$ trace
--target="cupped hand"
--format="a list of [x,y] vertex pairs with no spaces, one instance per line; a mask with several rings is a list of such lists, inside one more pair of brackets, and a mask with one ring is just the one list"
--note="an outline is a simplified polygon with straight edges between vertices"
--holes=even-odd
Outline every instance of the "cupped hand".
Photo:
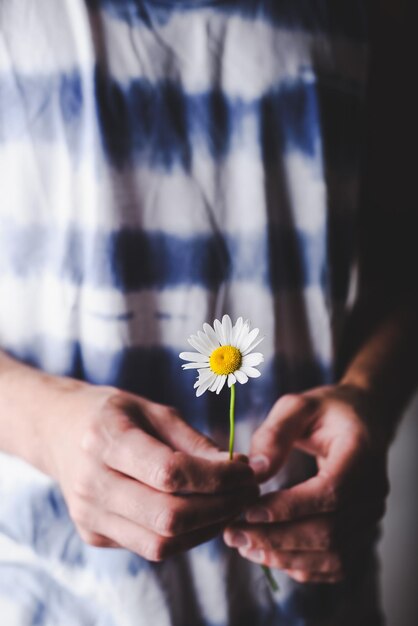
[[81,537],[89,544],[104,547],[124,547],[152,561],[158,561],[208,540],[217,534],[257,498],[259,491],[254,473],[245,458],[237,454],[230,463],[227,453],[221,452],[213,442],[186,424],[174,409],[116,389],[82,384],[59,399],[54,409],[55,418],[47,420],[42,442],[47,450],[47,466],[50,473],[60,484],[72,518]]
[[368,555],[368,548],[378,534],[378,523],[385,511],[385,500],[388,492],[387,465],[387,447],[377,433],[366,422],[366,416],[371,417],[373,406],[364,392],[350,386],[337,385],[317,388],[304,394],[283,396],[274,406],[266,420],[253,436],[250,459],[261,483],[276,475],[292,448],[301,450],[313,456],[316,460],[318,470],[315,476],[297,485],[262,496],[256,505],[246,510],[245,521],[230,525],[224,533],[225,542],[231,547],[237,548],[242,556],[252,561],[284,570],[298,582],[338,582],[354,567],[361,567],[362,558]]

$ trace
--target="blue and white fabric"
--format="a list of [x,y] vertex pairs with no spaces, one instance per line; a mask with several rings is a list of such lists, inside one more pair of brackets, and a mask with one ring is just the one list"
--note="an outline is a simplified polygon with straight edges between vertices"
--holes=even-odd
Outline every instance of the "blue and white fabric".
[[[364,0],[17,0],[0,0],[0,348],[47,372],[81,378],[95,384],[114,385],[179,408],[191,425],[227,442],[227,395],[194,397],[194,373],[181,371],[178,353],[187,348],[187,337],[222,313],[249,318],[265,334],[263,377],[237,389],[237,447],[246,452],[252,434],[279,395],[332,381],[341,328],[355,296],[355,225],[358,212],[368,55],[368,3]],[[362,571],[358,581],[335,586],[299,585],[278,572],[281,590],[274,598],[258,568],[225,547],[220,538],[166,562],[153,565],[126,551],[87,547],[77,535],[57,485],[21,461],[0,455],[0,615],[7,615],[6,626],[129,626],[156,623],[160,626],[282,626],[372,624],[375,599],[373,577]],[[277,484],[296,482],[313,470],[303,457],[295,455],[278,477]]]

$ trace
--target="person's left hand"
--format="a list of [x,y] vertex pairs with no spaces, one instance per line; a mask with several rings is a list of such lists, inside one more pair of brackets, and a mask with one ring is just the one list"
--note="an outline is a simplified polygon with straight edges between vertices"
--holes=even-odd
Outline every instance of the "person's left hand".
[[224,539],[228,546],[237,548],[242,556],[257,563],[285,570],[289,576],[300,582],[339,582],[351,567],[361,567],[361,557],[367,555],[367,548],[378,534],[378,523],[384,512],[388,486],[386,466],[387,456],[387,445],[380,436],[375,438],[364,417],[370,417],[372,407],[367,394],[351,386],[337,385],[317,388],[302,394],[284,396],[276,402],[267,418],[253,436],[250,458],[260,483],[276,475],[292,448],[301,450],[315,457],[318,469],[315,476],[295,486],[262,496],[257,505],[246,511],[246,522],[238,522],[225,529]]

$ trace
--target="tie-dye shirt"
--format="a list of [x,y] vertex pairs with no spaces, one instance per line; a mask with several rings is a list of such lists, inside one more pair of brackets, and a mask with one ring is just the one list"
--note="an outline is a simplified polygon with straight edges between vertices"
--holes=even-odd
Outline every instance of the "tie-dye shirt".
[[[332,381],[342,322],[353,299],[356,215],[358,207],[368,42],[367,1],[361,0],[15,0],[0,0],[0,347],[16,357],[52,374],[75,376],[95,384],[114,385],[176,407],[193,426],[227,443],[227,394],[194,397],[194,373],[181,371],[178,353],[187,348],[186,337],[222,313],[248,318],[265,334],[263,376],[237,389],[237,448],[247,452],[251,434],[280,395]],[[159,626],[281,626],[375,624],[375,587],[368,570],[342,585],[301,585],[276,571],[281,590],[273,596],[259,567],[244,560],[218,539],[157,565],[124,550],[87,547],[78,537],[57,484],[24,463],[4,454],[0,456],[0,613],[8,626],[129,626],[155,623]],[[295,454],[277,478],[276,485],[298,482],[313,470],[306,458]]]

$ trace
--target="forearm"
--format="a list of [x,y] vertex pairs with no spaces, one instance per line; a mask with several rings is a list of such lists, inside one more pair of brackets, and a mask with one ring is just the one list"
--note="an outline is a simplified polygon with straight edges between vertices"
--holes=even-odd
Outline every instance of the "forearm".
[[[357,225],[358,239],[358,303],[350,318],[339,353],[340,359],[338,372],[342,382],[364,391],[371,399],[372,419],[377,422],[376,429],[389,439],[393,436],[397,423],[418,382],[418,297],[416,282],[417,253],[415,227],[416,204],[414,158],[416,140],[411,123],[416,111],[416,96],[409,78],[413,73],[413,61],[416,57],[416,42],[411,32],[414,27],[412,2],[405,0],[395,3],[386,0],[382,3],[375,3],[371,25],[370,71],[366,117],[366,137],[361,202]],[[389,91],[386,86],[388,73],[394,77]],[[388,120],[398,120],[393,124],[388,124]],[[389,35],[391,39],[391,46],[387,45]]]
[[52,420],[57,419],[63,406],[63,398],[84,384],[79,381],[62,377],[52,376],[28,366],[14,359],[0,351],[0,450],[7,453],[20,457],[44,472],[48,473],[47,461],[42,440]]
[[418,383],[418,306],[415,299],[411,299],[391,312],[374,327],[370,328],[359,344],[358,348],[345,370],[340,381],[341,385],[351,386],[363,392],[373,409],[368,414],[373,430],[388,443],[392,438],[398,422]]

